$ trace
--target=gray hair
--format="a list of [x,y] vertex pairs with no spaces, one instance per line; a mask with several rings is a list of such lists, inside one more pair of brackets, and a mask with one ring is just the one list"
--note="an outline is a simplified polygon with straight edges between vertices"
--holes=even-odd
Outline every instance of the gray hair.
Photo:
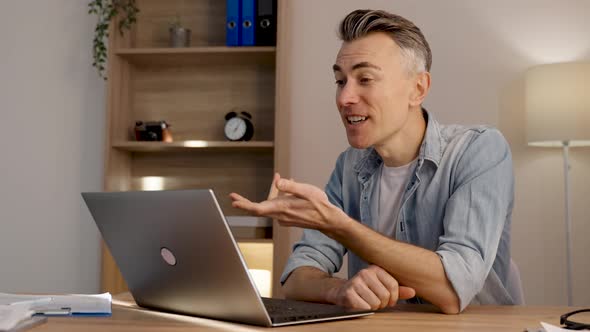
[[412,22],[400,16],[381,10],[355,10],[347,15],[341,22],[339,28],[339,38],[345,42],[349,42],[364,37],[373,32],[383,32],[388,34],[401,49],[406,68],[411,72],[417,73],[426,71],[430,71],[432,60],[432,54],[428,43],[419,28]]

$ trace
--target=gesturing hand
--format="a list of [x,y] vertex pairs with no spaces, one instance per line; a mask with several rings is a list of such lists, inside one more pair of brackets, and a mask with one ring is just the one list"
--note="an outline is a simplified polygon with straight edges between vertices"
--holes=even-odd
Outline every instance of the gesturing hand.
[[398,299],[408,299],[415,296],[415,289],[399,285],[396,279],[379,266],[371,265],[371,266],[358,272],[354,277],[338,287],[334,288],[328,292],[328,300],[332,303],[351,308],[369,310],[375,310],[384,308],[388,306],[393,306],[397,303]]
[[346,214],[341,210],[329,202],[327,195],[321,189],[309,184],[299,183],[292,180],[283,179],[277,174],[275,174],[268,199],[259,203],[253,202],[236,193],[231,193],[230,197],[233,201],[231,206],[245,210],[252,214],[270,217],[277,220],[281,225],[315,229],[329,233],[347,218]]

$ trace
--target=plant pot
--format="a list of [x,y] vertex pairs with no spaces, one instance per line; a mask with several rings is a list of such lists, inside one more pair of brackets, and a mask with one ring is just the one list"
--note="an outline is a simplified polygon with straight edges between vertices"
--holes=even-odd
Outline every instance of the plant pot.
[[173,27],[169,29],[169,33],[170,47],[176,48],[181,47],[190,47],[191,30],[186,28],[178,27]]

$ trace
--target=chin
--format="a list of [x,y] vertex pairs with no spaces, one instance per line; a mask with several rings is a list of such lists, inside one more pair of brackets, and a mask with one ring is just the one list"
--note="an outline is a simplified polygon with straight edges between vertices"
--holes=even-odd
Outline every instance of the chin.
[[365,149],[370,147],[372,145],[365,141],[356,140],[352,138],[348,137],[348,142],[350,146],[356,149]]

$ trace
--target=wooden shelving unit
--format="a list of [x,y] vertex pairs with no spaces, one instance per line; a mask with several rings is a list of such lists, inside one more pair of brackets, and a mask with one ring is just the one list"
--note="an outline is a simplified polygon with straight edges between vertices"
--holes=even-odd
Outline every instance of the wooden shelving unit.
[[[237,192],[256,201],[265,199],[275,170],[278,147],[275,140],[276,101],[275,94],[278,72],[276,62],[278,47],[225,47],[225,1],[191,0],[136,0],[140,12],[131,32],[122,36],[111,28],[109,46],[107,135],[105,150],[105,191],[188,189],[193,188],[209,188],[213,189],[235,236],[239,241],[249,267],[273,269],[273,235],[272,220],[245,218],[245,213],[231,207],[229,192]],[[225,140],[223,130],[225,113],[236,110],[249,112],[253,116],[254,138],[247,142],[230,142]],[[136,121],[154,121],[163,120],[170,124],[174,142],[135,142],[132,130]],[[114,293],[125,291],[126,286],[108,250],[103,245],[102,290]],[[192,30],[191,48],[168,48],[168,23],[179,14],[182,23]]]

